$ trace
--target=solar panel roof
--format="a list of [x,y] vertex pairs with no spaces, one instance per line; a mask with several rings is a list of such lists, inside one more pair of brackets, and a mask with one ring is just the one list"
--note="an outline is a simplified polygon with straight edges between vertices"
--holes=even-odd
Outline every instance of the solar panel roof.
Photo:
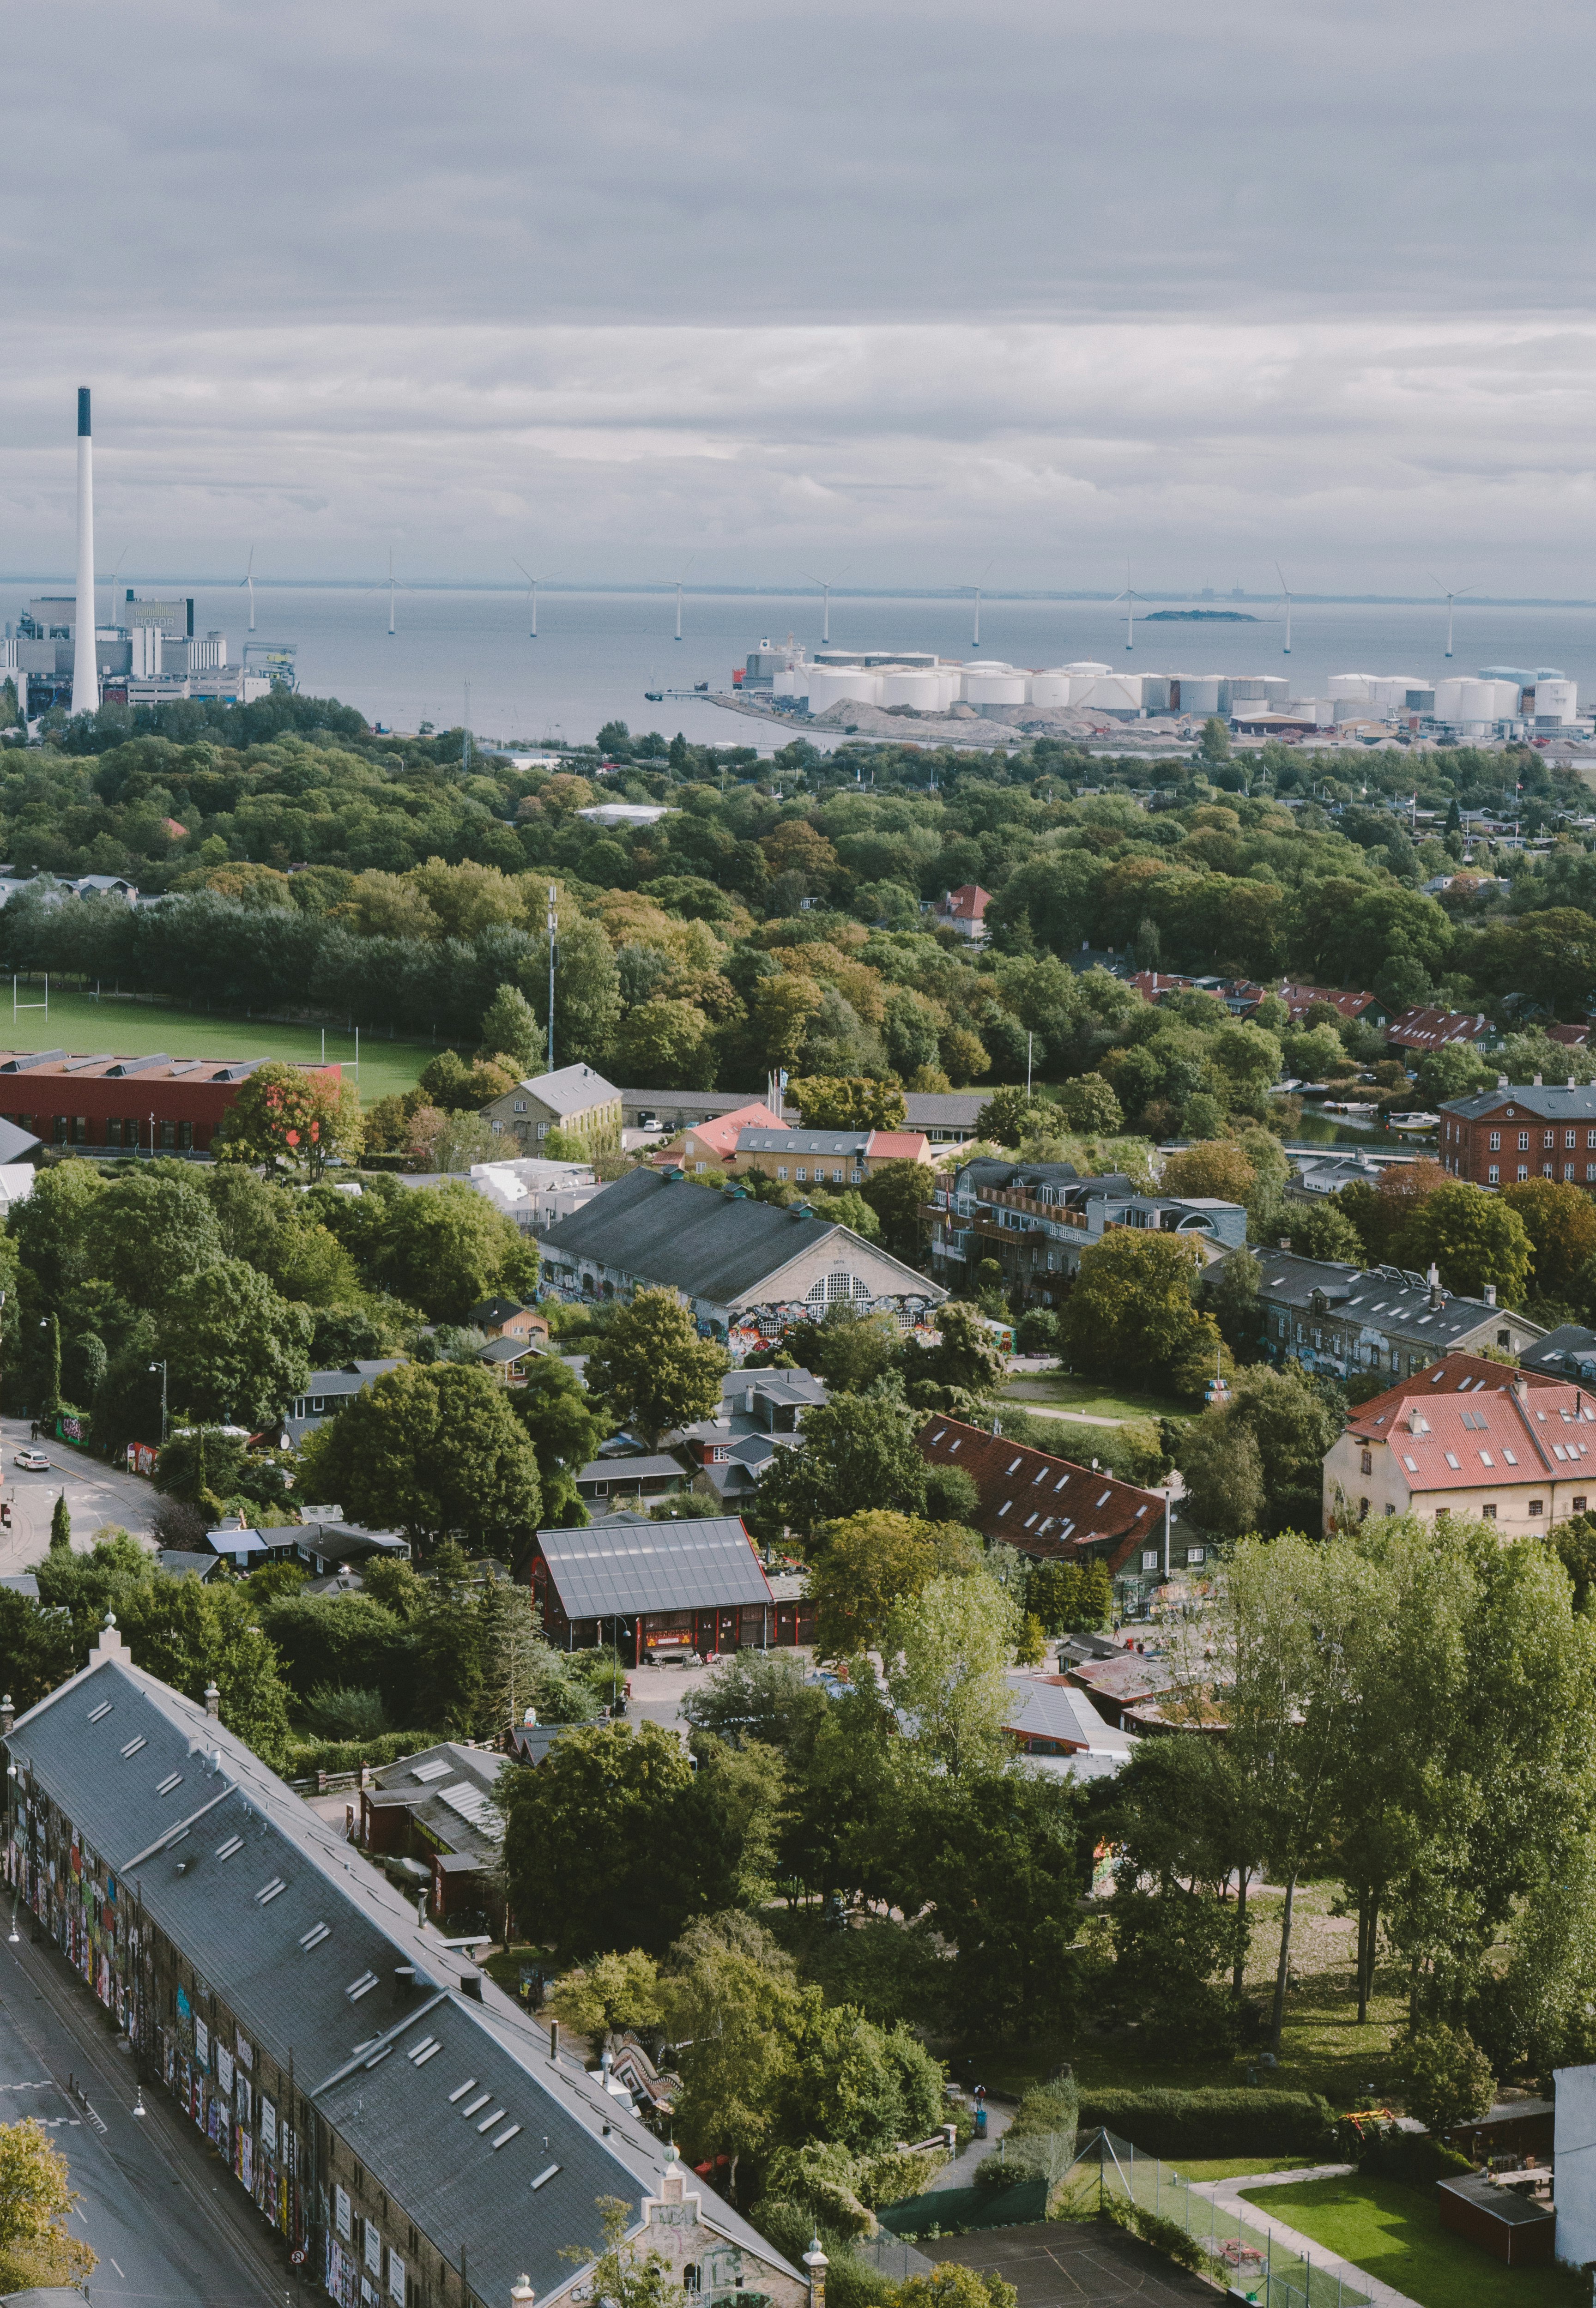
[[541,1530],[538,1542],[565,1615],[570,1620],[741,1605],[767,1605],[772,1600],[769,1585],[740,1518],[720,1517],[662,1521],[608,1520],[582,1528]]

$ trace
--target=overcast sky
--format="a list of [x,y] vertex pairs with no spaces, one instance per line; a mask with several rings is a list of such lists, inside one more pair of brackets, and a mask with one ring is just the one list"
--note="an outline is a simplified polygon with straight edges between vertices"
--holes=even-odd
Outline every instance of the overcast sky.
[[818,0],[781,13],[714,0],[62,0],[7,46],[6,323],[0,332],[0,573],[64,576],[71,566],[73,386],[94,385],[99,553],[142,576],[243,573],[358,579],[397,564],[411,580],[513,580],[512,555],[574,581],[664,579],[783,584],[843,566],[858,584],[1054,587],[1139,586],[1270,584],[1277,559],[1299,590],[1427,591],[1428,570],[1497,592],[1596,596],[1591,547],[1596,409],[1592,12],[1554,0],[1287,5],[1256,0]]

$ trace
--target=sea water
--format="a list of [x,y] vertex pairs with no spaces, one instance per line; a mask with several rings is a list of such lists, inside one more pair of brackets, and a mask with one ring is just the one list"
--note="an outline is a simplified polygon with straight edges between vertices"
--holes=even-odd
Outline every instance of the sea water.
[[[167,578],[138,582],[140,591],[194,594],[195,633],[221,630],[236,664],[248,641],[297,642],[299,689],[309,695],[334,696],[394,730],[469,726],[491,741],[589,743],[609,719],[698,743],[779,745],[791,733],[709,704],[694,689],[730,690],[732,671],[763,638],[821,647],[822,603],[817,594],[687,593],[678,643],[673,592],[546,589],[539,592],[535,640],[525,591],[457,589],[399,590],[392,636],[387,589],[256,585],[257,628],[250,636],[241,590]],[[990,599],[982,601],[978,653],[970,599],[833,595],[830,634],[833,646],[910,650],[1040,668],[1083,659],[1143,672],[1286,674],[1295,696],[1324,697],[1332,674],[1409,674],[1424,682],[1489,666],[1555,667],[1580,684],[1582,706],[1596,706],[1596,608],[1458,604],[1453,660],[1445,659],[1445,609],[1438,605],[1298,604],[1288,658],[1281,610],[1254,602],[1244,606],[1256,624],[1137,622],[1128,651],[1124,611],[1107,602]],[[60,589],[43,581],[4,588],[3,616],[14,620],[33,591]],[[645,692],[687,692],[649,702]]]

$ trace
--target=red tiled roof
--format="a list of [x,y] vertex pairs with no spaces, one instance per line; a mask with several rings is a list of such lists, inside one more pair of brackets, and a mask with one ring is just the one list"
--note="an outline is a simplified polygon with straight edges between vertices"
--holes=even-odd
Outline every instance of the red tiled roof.
[[1548,1038],[1571,1047],[1583,1047],[1587,1046],[1591,1030],[1589,1023],[1578,1024],[1552,1024],[1545,1029]]
[[1537,1482],[1589,1466],[1596,1477],[1596,1398],[1591,1391],[1530,1371],[1515,1372],[1481,1357],[1454,1354],[1362,1405],[1350,1415],[1347,1432],[1360,1442],[1385,1442],[1398,1456],[1411,1491],[1421,1492]]
[[917,1447],[929,1464],[959,1466],[974,1480],[979,1498],[973,1520],[980,1533],[1034,1555],[1075,1557],[1089,1552],[1104,1555],[1112,1570],[1117,1570],[1133,1547],[1144,1542],[1162,1547],[1165,1500],[1161,1493],[1147,1491],[1050,1453],[1030,1448],[972,1425],[938,1415],[927,1419],[917,1436]]
[[785,1129],[789,1125],[763,1105],[755,1101],[725,1114],[690,1125],[680,1136],[684,1141],[688,1134],[727,1159],[736,1152],[738,1132],[743,1128]]
[[870,1159],[923,1159],[928,1150],[928,1141],[924,1132],[906,1131],[889,1131],[875,1130],[870,1132],[866,1151]]
[[978,885],[967,884],[947,892],[945,897],[942,911],[947,916],[980,923],[990,900],[990,894]]
[[1188,977],[1145,970],[1133,974],[1128,981],[1148,1002],[1156,1002],[1164,993],[1191,989],[1194,981]]
[[1312,1003],[1320,1002],[1332,1005],[1343,1018],[1355,1019],[1376,1002],[1376,995],[1367,991],[1342,991],[1307,985],[1286,984],[1280,988],[1279,997],[1286,1005],[1294,1023]]
[[1385,1029],[1387,1040],[1424,1051],[1458,1041],[1472,1041],[1489,1032],[1489,1021],[1483,1013],[1459,1012],[1418,1005],[1397,1014]]

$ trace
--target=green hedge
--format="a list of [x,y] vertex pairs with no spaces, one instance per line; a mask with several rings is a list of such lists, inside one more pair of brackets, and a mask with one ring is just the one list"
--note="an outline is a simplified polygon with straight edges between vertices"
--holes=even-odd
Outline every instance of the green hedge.
[[451,1735],[446,1732],[400,1731],[361,1741],[332,1742],[289,1739],[283,1775],[288,1779],[312,1778],[320,1770],[331,1775],[358,1770],[363,1762],[377,1768],[430,1746]]
[[945,2235],[1029,2224],[1045,2219],[1048,2192],[1047,2181],[1040,2176],[996,2193],[985,2188],[967,2187],[931,2191],[878,2209],[878,2225],[897,2236],[923,2238],[934,2226]]
[[1359,2141],[1354,2127],[1343,2124],[1342,2132],[1348,2154],[1355,2159],[1361,2173],[1388,2177],[1411,2185],[1429,2189],[1436,2181],[1472,2170],[1475,2166],[1466,2155],[1428,2134],[1402,2131],[1393,2125],[1383,2126]]
[[1329,2152],[1335,2144],[1335,2120],[1327,2102],[1316,2093],[1280,2088],[1216,2087],[1189,2089],[1148,2088],[1083,2093],[1080,2108],[1081,2131],[1101,2126],[1159,2157]]

